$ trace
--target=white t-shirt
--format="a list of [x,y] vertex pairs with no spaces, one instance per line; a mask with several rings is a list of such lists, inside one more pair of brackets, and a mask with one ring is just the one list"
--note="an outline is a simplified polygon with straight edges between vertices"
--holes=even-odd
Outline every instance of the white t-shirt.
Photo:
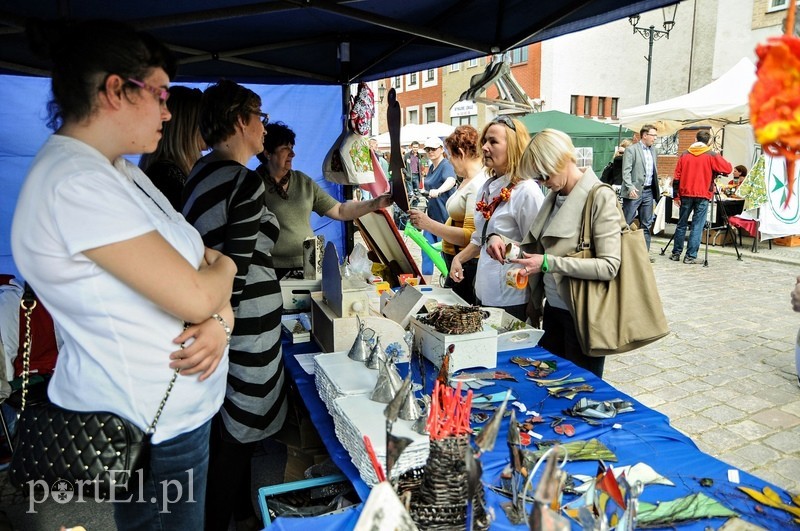
[[[475,219],[476,229],[470,242],[481,247],[480,255],[476,274],[475,289],[476,295],[484,306],[510,306],[523,304],[528,301],[529,289],[517,289],[506,284],[506,272],[513,267],[520,267],[516,264],[502,264],[490,257],[481,241],[486,221],[481,213],[476,212]],[[514,188],[508,201],[499,204],[488,221],[488,226],[485,235],[497,234],[519,243],[528,231],[540,209],[544,196],[538,184],[534,180],[527,179],[519,182]],[[508,174],[498,178],[487,180],[476,195],[476,199],[491,202],[510,181]]]
[[[34,160],[20,194],[12,226],[12,250],[17,267],[38,294],[60,328],[64,342],[49,389],[50,400],[63,407],[80,411],[111,411],[146,429],[153,420],[173,373],[168,354],[177,349],[172,340],[182,332],[182,323],[89,260],[82,251],[132,238],[157,230],[186,260],[198,267],[205,252],[201,238],[138,168],[121,157],[112,165],[98,150],[76,139],[55,135],[48,140]],[[158,443],[195,429],[211,418],[221,405],[225,391],[228,362],[227,355],[210,378],[200,383],[197,375],[178,377],[158,423],[153,442]]]

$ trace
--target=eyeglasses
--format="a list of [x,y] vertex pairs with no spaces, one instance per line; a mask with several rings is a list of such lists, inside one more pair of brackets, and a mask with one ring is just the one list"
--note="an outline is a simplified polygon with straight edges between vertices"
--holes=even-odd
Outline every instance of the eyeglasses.
[[505,115],[499,115],[493,119],[491,123],[500,123],[505,125],[511,129],[516,132],[516,128],[514,124],[512,119]]
[[126,81],[139,87],[146,90],[155,96],[158,100],[160,104],[165,104],[169,97],[169,93],[168,89],[153,86],[136,79],[132,78],[127,78]]
[[268,113],[258,112],[252,111],[252,115],[253,114],[260,116],[261,118],[262,125],[266,126],[269,122],[269,115]]
[[545,174],[540,174],[534,177],[535,181],[544,183],[550,180],[550,176]]
[[426,147],[425,146],[424,151],[429,152],[435,151],[438,149],[440,149],[440,147]]
[[657,137],[658,136],[657,133],[645,133],[644,137],[645,136]]

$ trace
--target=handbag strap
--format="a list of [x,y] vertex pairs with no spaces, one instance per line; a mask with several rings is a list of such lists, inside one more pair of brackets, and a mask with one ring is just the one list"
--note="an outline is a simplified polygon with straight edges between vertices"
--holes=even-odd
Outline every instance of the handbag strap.
[[[581,223],[580,240],[577,247],[577,251],[584,251],[592,248],[591,217],[592,210],[595,197],[599,190],[604,187],[613,190],[611,186],[605,183],[601,183],[593,186],[589,193],[585,204]],[[624,213],[617,199],[616,204],[621,217],[620,230],[622,232],[630,230],[629,226],[625,221]]]
[[[32,314],[38,303],[35,294],[29,284],[25,282],[23,294],[20,303],[20,305],[24,311],[25,321],[25,337],[23,345],[23,362],[21,404],[21,411],[25,411],[30,373],[30,360],[32,344],[31,319]],[[180,369],[176,368],[168,385],[166,392],[159,405],[156,415],[146,431],[147,434],[151,435],[156,431],[156,426],[171,392],[177,379]],[[183,342],[180,349],[184,348]]]

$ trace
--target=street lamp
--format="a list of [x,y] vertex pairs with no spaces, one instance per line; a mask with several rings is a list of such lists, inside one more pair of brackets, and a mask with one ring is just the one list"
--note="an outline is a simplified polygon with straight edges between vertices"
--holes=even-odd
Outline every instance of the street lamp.
[[386,89],[383,82],[380,82],[378,89],[379,103],[382,104],[384,100],[386,91]]
[[649,103],[651,75],[651,69],[653,42],[664,37],[669,38],[669,35],[675,24],[675,15],[677,10],[678,4],[662,8],[663,22],[663,26],[664,30],[657,30],[654,25],[650,25],[649,28],[639,27],[638,24],[640,19],[640,15],[636,14],[629,17],[628,20],[633,29],[634,34],[638,33],[644,38],[649,39],[649,45],[648,54],[646,58],[647,64],[646,105]]

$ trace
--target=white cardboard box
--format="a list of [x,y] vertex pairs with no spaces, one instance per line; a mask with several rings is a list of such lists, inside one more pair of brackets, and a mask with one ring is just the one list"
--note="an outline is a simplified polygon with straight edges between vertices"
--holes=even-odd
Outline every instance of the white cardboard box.
[[[324,352],[349,351],[352,346],[358,332],[358,322],[356,317],[337,317],[331,308],[323,301],[322,292],[312,293],[312,336]],[[381,339],[381,344],[385,348],[394,343],[399,352],[398,362],[408,361],[410,356],[404,337],[405,330],[398,324],[383,317],[370,315],[361,318],[367,328],[372,329]]]
[[412,318],[411,323],[414,334],[415,349],[419,349],[423,356],[440,368],[446,350],[450,345],[454,345],[454,351],[449,363],[448,372],[452,373],[462,369],[476,367],[495,368],[497,364],[497,330],[484,322],[482,331],[468,334],[449,335],[440,333],[430,326]]
[[321,291],[321,280],[284,279],[280,281],[281,292],[283,300],[283,306],[284,310],[295,312],[296,311],[311,311],[311,292]]

